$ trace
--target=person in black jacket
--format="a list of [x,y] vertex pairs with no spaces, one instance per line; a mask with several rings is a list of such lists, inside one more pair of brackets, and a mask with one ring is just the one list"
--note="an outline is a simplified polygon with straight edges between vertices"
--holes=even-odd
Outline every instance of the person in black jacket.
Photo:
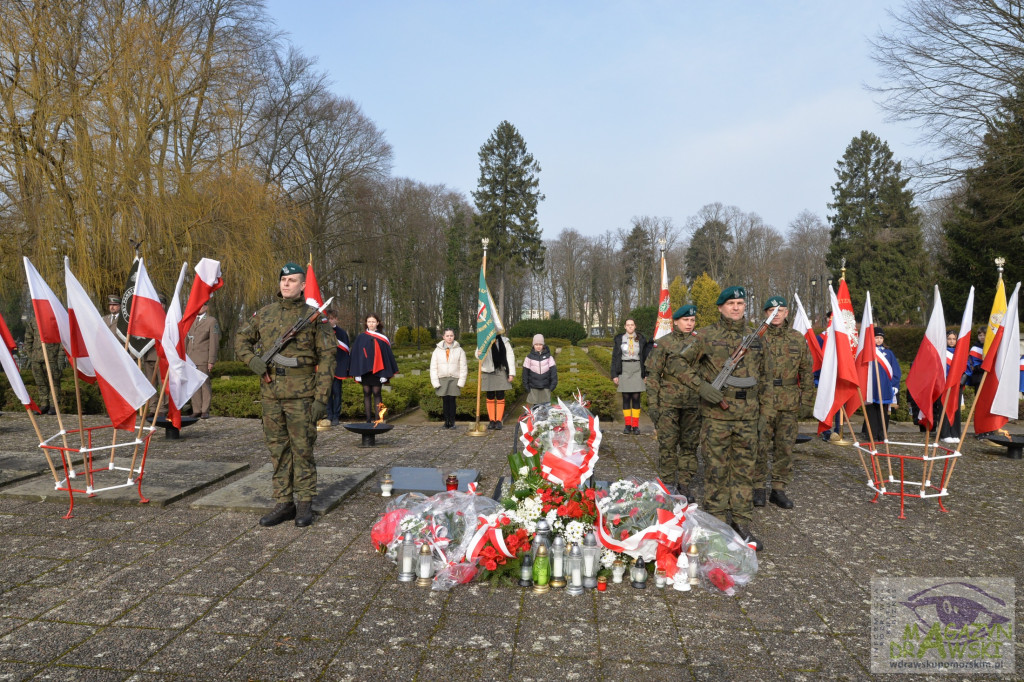
[[380,317],[371,313],[365,318],[366,330],[357,336],[351,351],[349,373],[363,387],[365,416],[368,423],[375,421],[379,416],[378,406],[381,400],[381,386],[399,371],[388,339],[380,330]]
[[622,394],[623,413],[625,422],[624,434],[639,434],[640,394],[646,390],[644,379],[646,375],[645,363],[650,349],[645,337],[636,330],[636,322],[632,319],[627,319],[624,324],[624,333],[617,335],[613,342],[613,350],[611,372],[612,381],[616,384],[618,392]]
[[527,402],[533,407],[551,402],[552,391],[557,387],[557,370],[554,359],[541,334],[536,334],[533,338],[533,348],[524,361],[522,376],[523,386],[527,393]]
[[337,312],[333,309],[326,310],[326,316],[336,338],[337,347],[336,356],[336,363],[330,397],[327,404],[327,417],[330,421],[332,426],[337,426],[340,422],[340,415],[342,403],[342,394],[343,380],[349,377],[350,353],[349,338],[346,331],[338,324]]

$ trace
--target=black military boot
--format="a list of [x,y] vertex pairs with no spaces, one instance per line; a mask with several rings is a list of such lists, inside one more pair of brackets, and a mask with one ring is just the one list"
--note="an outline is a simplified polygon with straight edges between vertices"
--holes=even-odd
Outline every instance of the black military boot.
[[296,506],[295,517],[295,526],[300,527],[305,527],[310,526],[313,522],[312,501],[299,501]]
[[265,527],[269,527],[277,525],[285,521],[296,518],[296,506],[291,502],[278,502],[271,512],[264,516],[259,520],[259,524]]
[[741,537],[743,541],[749,544],[753,544],[755,551],[759,552],[763,550],[763,543],[750,532],[749,527],[741,526],[735,522],[730,525],[736,533]]
[[623,434],[626,435],[631,435],[632,433],[632,428],[629,424],[624,427]]
[[790,500],[783,490],[779,489],[772,489],[769,499],[772,503],[783,509],[791,509],[794,507],[794,503]]
[[764,507],[766,504],[766,493],[764,487],[756,487],[753,491],[753,506],[758,507]]

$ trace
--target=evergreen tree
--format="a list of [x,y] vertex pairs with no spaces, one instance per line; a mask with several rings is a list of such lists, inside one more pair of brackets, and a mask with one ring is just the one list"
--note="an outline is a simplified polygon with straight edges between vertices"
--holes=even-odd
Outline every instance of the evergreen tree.
[[720,316],[716,302],[718,297],[721,293],[721,288],[707,273],[703,273],[694,280],[690,293],[693,303],[697,307],[696,326],[698,328],[706,326],[718,320]]
[[855,310],[860,310],[864,302],[864,292],[870,289],[875,320],[882,323],[899,323],[918,318],[925,295],[923,239],[919,213],[913,204],[914,193],[906,188],[909,180],[903,176],[901,163],[893,160],[893,154],[886,143],[870,132],[864,131],[852,140],[836,168],[838,180],[832,188],[834,200],[828,207],[835,212],[829,216],[831,244],[826,262],[838,281],[843,258]]
[[473,194],[477,210],[476,222],[481,236],[489,238],[488,253],[488,273],[494,272],[499,282],[498,310],[504,320],[504,292],[506,277],[529,268],[536,271],[542,266],[545,250],[537,220],[537,205],[545,197],[538,191],[540,165],[527,150],[525,141],[516,128],[507,121],[502,121],[479,151],[480,171],[477,190]]
[[687,285],[683,282],[681,277],[677,275],[672,281],[669,286],[670,302],[671,309],[673,313],[681,306],[689,303]]
[[1006,98],[1000,115],[993,121],[984,137],[980,165],[968,170],[962,191],[951,218],[943,223],[945,249],[940,261],[943,271],[943,299],[958,305],[965,301],[971,286],[975,286],[977,299],[985,310],[995,295],[996,278],[994,258],[1001,255],[1006,258],[1004,278],[1009,287],[1024,278],[1024,260],[1020,255],[1024,250],[1024,132],[1024,94],[1019,87],[1012,96]]
[[710,219],[694,232],[686,256],[686,268],[685,273],[688,281],[693,282],[702,274],[708,274],[710,278],[714,280],[723,276],[726,272],[730,258],[730,246],[734,240],[727,223],[717,219]]

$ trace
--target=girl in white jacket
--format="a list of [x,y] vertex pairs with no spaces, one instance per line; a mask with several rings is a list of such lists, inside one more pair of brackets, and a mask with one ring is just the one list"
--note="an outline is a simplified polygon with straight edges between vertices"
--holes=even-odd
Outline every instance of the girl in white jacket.
[[446,328],[442,338],[433,351],[430,366],[430,379],[437,395],[442,398],[444,425],[446,429],[454,428],[456,399],[466,382],[468,373],[466,353],[455,339],[454,329]]

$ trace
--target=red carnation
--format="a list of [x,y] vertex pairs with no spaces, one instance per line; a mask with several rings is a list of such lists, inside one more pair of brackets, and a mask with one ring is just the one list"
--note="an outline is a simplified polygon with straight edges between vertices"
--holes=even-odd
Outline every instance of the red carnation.
[[497,567],[497,562],[492,559],[487,559],[484,563],[484,568],[489,571],[494,571]]
[[509,518],[502,516],[499,520],[500,525],[503,526],[508,526],[511,522]]
[[584,491],[584,496],[587,499],[592,501],[596,499],[596,494],[595,489],[589,488]]
[[493,559],[497,556],[498,552],[493,546],[487,545],[480,553],[484,558],[489,559]]

